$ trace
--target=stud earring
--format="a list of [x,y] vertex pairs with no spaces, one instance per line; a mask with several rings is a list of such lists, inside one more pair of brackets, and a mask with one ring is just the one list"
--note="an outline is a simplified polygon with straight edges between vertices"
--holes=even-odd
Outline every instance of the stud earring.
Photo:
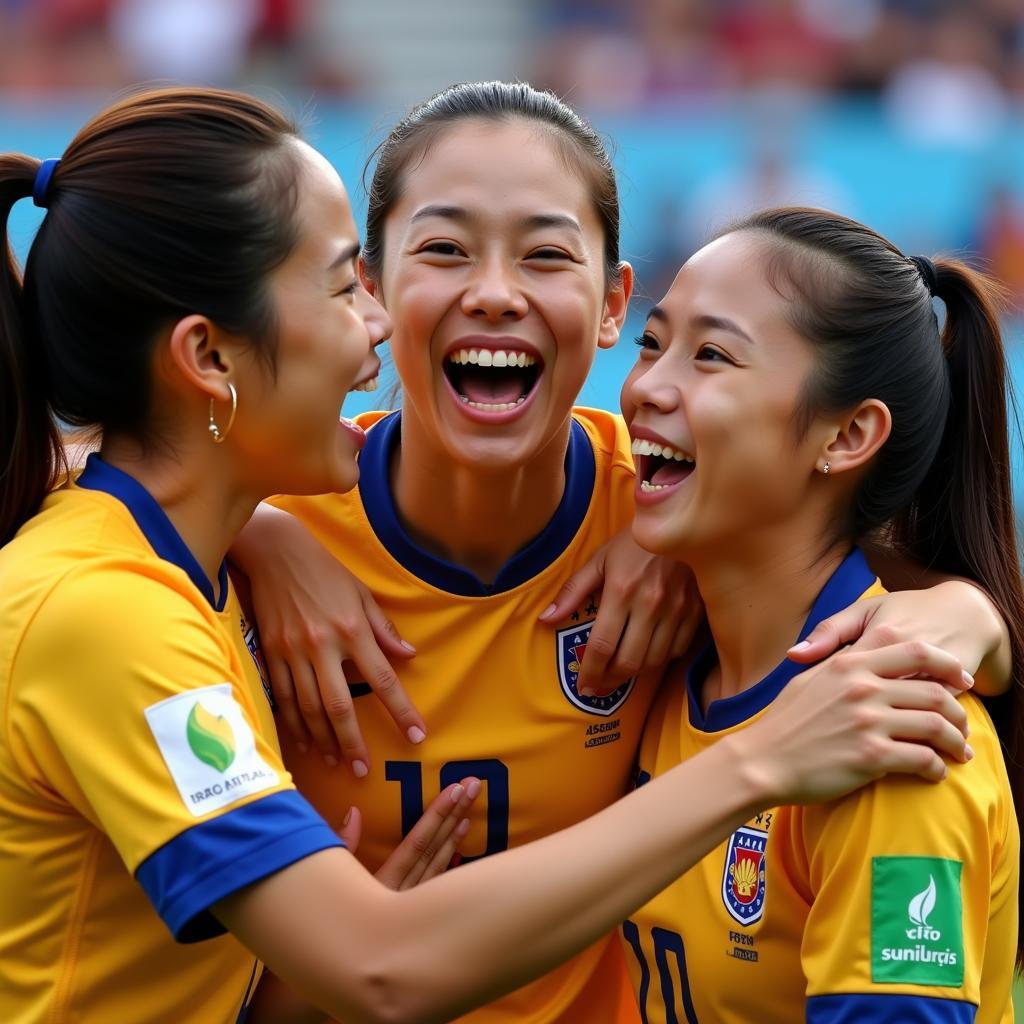
[[215,400],[211,397],[210,401],[208,430],[215,444],[220,444],[225,440],[233,425],[237,410],[237,392],[233,384],[229,381],[228,386],[231,399],[231,409],[228,422],[222,432],[215,421]]
[[827,476],[830,471],[830,463],[827,459],[822,469],[823,474]]

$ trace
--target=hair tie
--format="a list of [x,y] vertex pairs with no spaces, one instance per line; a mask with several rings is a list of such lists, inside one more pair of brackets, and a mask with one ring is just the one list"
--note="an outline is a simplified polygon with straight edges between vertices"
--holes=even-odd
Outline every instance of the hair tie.
[[51,158],[43,161],[37,170],[32,189],[32,198],[35,205],[41,208],[47,208],[49,204],[49,192],[52,178],[61,161],[60,158]]
[[934,297],[936,293],[937,278],[937,274],[935,266],[929,258],[924,256],[913,256],[908,258],[909,262],[914,265],[928,290],[930,295]]

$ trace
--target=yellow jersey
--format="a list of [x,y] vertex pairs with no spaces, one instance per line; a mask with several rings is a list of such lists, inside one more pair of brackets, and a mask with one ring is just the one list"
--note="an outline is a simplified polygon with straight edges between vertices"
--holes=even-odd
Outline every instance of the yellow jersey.
[[269,703],[242,634],[240,612],[221,567],[219,597],[162,509],[137,481],[93,455],[79,479],[48,496],[42,508],[0,552],[0,1016],[6,1024],[85,1021],[124,1024],[222,1024],[240,1019],[260,970],[252,955],[221,927],[208,908],[231,893],[339,840],[298,793],[282,765]]
[[[587,817],[622,796],[630,786],[637,747],[656,684],[654,678],[627,679],[607,697],[587,698],[578,693],[576,679],[597,605],[590,599],[562,629],[536,621],[559,588],[599,547],[632,522],[634,468],[623,420],[604,411],[576,410],[567,454],[564,498],[545,530],[505,565],[492,585],[418,547],[400,525],[389,485],[388,462],[400,438],[400,414],[366,414],[358,419],[369,431],[360,459],[360,485],[350,494],[276,499],[274,503],[296,515],[343,564],[368,586],[379,604],[419,654],[395,667],[404,687],[425,718],[429,734],[423,745],[410,746],[377,699],[358,699],[368,688],[356,687],[360,724],[374,760],[369,777],[358,781],[343,769],[329,769],[313,751],[303,757],[284,739],[285,758],[300,789],[328,821],[340,820],[351,804],[360,806],[364,831],[357,855],[372,871],[378,868],[442,787],[471,774],[485,783],[463,848],[465,861],[529,842]],[[639,1020],[622,954],[614,934],[541,979],[464,1018],[464,1023],[631,1024]]]
[[[805,1019],[810,1024],[992,1024],[1012,1021],[1011,990],[1017,931],[1018,831],[1007,777],[993,725],[977,698],[963,697],[975,758],[967,764],[950,764],[948,779],[937,785],[907,776],[890,776],[838,800],[816,806],[775,808],[757,815],[623,925],[622,935],[645,1024],[788,1024]],[[638,783],[664,772],[756,719],[802,667],[788,660],[750,689],[702,708],[700,688],[716,658],[711,646],[695,662],[680,685],[666,687],[652,711],[640,753]],[[859,598],[883,592],[857,550],[834,573],[814,604],[801,639],[820,621]]]

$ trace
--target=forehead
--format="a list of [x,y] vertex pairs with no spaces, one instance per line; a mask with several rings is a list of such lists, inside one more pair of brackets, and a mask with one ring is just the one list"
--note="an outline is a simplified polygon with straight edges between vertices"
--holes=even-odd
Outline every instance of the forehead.
[[391,215],[406,220],[422,205],[437,204],[459,206],[497,218],[538,212],[565,213],[578,219],[584,227],[600,231],[584,166],[574,167],[575,154],[572,144],[557,137],[550,128],[520,119],[505,122],[467,121],[443,130],[417,159],[412,161],[403,173],[402,194]]
[[296,140],[293,144],[296,148],[297,168],[297,206],[296,213],[300,230],[300,244],[330,245],[340,237],[351,241],[358,235],[350,202],[344,184],[334,167],[318,152],[306,143]]

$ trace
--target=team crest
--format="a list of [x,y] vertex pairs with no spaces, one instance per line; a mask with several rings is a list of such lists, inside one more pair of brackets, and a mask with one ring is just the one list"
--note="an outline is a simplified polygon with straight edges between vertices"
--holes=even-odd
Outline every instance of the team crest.
[[577,684],[582,661],[594,619],[557,631],[556,636],[558,671],[561,688],[568,700],[576,707],[591,714],[602,716],[610,716],[622,706],[628,697],[635,683],[635,677],[631,677],[610,693],[593,697],[582,696],[578,691]]
[[742,925],[749,926],[760,920],[763,915],[765,895],[765,856],[768,837],[767,831],[740,826],[731,836],[726,852],[722,885],[722,895],[725,906],[730,915]]

